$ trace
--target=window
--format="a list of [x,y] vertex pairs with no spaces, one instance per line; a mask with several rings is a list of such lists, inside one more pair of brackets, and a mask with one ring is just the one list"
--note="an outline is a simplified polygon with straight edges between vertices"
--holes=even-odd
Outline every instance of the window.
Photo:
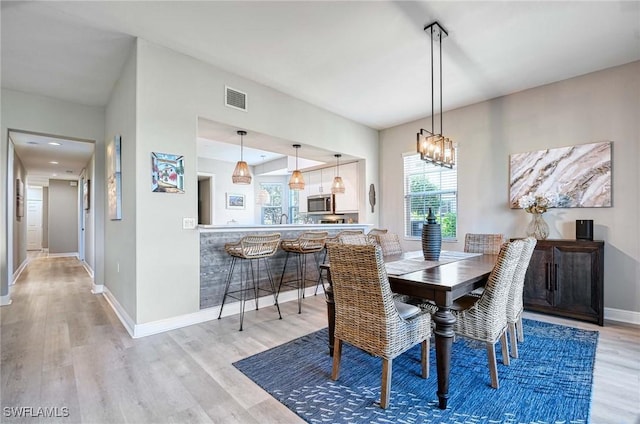
[[279,224],[281,215],[283,214],[282,205],[283,201],[282,196],[283,191],[282,184],[276,183],[260,183],[260,189],[264,189],[270,194],[270,203],[262,205],[261,212],[261,224],[266,225]]
[[404,159],[405,236],[412,238],[420,238],[423,224],[426,220],[430,207],[441,226],[443,239],[456,239],[457,207],[457,169],[450,169],[434,165],[420,159],[420,154],[405,154]]
[[288,214],[290,218],[288,223],[296,223],[300,222],[299,209],[299,190],[289,190],[289,205]]

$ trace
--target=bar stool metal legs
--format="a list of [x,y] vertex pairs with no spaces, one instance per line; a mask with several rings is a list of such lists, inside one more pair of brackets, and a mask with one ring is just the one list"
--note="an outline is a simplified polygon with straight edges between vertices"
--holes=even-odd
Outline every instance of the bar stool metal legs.
[[[273,295],[274,303],[280,319],[282,318],[277,298],[278,294],[268,262],[268,258],[276,253],[280,240],[280,233],[258,236],[245,236],[239,242],[226,244],[225,249],[231,256],[231,263],[225,283],[225,289],[218,317],[220,320],[226,300],[230,297],[240,302],[240,331],[243,331],[243,321],[246,301],[253,296],[256,310],[259,309],[260,291],[269,292]],[[260,285],[261,280],[260,276],[261,260],[266,271],[269,286],[265,288]],[[240,263],[240,278],[238,283],[233,283],[233,274],[239,259]],[[232,284],[238,284],[239,287],[231,288]]]
[[[281,244],[281,248],[287,253],[278,289],[279,294],[283,285],[295,286],[297,290],[298,302],[298,313],[301,313],[302,301],[305,295],[306,284],[307,280],[307,257],[312,255],[315,269],[318,270],[318,259],[316,254],[324,250],[325,240],[328,234],[327,232],[317,232],[309,231],[301,234],[297,239],[287,240],[282,240]],[[296,279],[291,281],[284,281],[289,257],[290,254],[296,254]]]

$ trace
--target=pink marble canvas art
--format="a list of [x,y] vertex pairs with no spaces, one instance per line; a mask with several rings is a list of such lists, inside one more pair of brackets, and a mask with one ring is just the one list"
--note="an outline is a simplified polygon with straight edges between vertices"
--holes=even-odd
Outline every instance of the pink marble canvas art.
[[600,142],[510,155],[510,208],[518,208],[518,199],[525,195],[546,195],[556,199],[555,207],[567,208],[580,207],[612,207],[611,178],[611,142]]

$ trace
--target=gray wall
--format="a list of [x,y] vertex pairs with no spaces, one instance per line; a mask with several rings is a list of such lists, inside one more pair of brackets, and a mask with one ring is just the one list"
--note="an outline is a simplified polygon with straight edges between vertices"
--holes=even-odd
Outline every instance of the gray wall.
[[48,191],[48,187],[43,187],[42,210],[42,248],[48,248]]
[[[543,217],[551,227],[550,238],[575,239],[575,219],[594,219],[594,238],[605,241],[604,302],[610,316],[634,319],[640,310],[640,222],[638,215],[640,200],[640,177],[638,164],[640,157],[640,61],[543,86],[444,113],[444,132],[458,143],[458,242],[443,247],[461,250],[466,232],[503,233],[509,237],[521,237],[531,216],[521,210],[508,208],[509,154],[604,141],[613,141],[612,174],[613,208],[597,208],[550,209]],[[415,151],[415,135],[419,128],[428,128],[430,120],[424,119],[381,131],[381,158],[385,158],[381,168],[381,225],[399,234],[403,233],[403,185],[402,153]],[[419,249],[419,242],[404,240],[405,249]]]
[[[137,56],[134,48],[125,64],[121,75],[112,93],[106,112],[106,125],[105,146],[118,134],[121,138],[122,220],[105,219],[105,252],[104,257],[105,285],[126,312],[129,318],[135,322],[137,318],[136,253],[136,168],[136,82]],[[150,163],[150,152],[146,152],[147,162],[145,168],[138,170],[146,176],[146,187],[151,188]]]
[[[27,186],[26,175],[24,167],[18,156],[14,154],[13,179],[14,192],[13,199],[9,199],[14,203],[14,210],[10,222],[13,222],[13,269],[14,273],[26,259],[27,255],[26,247],[27,209]],[[16,212],[16,182],[17,178],[21,180],[23,188],[23,206],[24,216],[18,219]]]
[[[7,170],[6,166],[7,158],[8,129],[28,131],[87,140],[92,140],[96,141],[95,194],[95,225],[96,229],[95,240],[95,256],[100,259],[103,255],[104,235],[104,142],[104,108],[77,104],[44,96],[30,94],[2,88],[1,99],[0,164],[0,187],[6,187]],[[0,231],[0,295],[5,296],[8,291],[7,267],[11,268],[13,264],[7,264],[7,257],[6,246],[11,244],[6,242],[6,231]],[[97,262],[94,278],[98,284],[102,284],[103,274],[102,262]],[[6,222],[6,208],[0,208],[0,222]]]
[[[49,232],[49,254],[71,253],[78,252],[78,181],[54,180],[49,180],[49,205],[48,210]],[[71,185],[75,182],[75,186]]]

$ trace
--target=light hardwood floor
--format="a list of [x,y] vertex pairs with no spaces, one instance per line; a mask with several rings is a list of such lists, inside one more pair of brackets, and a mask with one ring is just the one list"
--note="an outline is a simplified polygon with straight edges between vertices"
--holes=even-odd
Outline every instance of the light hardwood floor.
[[[234,316],[139,339],[131,339],[103,297],[90,293],[91,281],[77,259],[37,257],[32,259],[11,292],[13,305],[0,308],[1,334],[1,402],[0,422],[135,423],[245,423],[302,423],[298,417],[231,366],[233,362],[327,326],[324,296],[312,296],[305,299],[302,314],[298,315],[296,301],[281,305],[283,319],[279,321],[273,306],[245,312],[244,332],[238,332],[238,318]],[[609,322],[603,327],[540,315],[526,314],[532,318],[600,331],[593,385],[592,423],[640,423],[640,331],[638,327]],[[68,417],[42,420],[7,418],[7,407],[49,407],[68,408]]]

